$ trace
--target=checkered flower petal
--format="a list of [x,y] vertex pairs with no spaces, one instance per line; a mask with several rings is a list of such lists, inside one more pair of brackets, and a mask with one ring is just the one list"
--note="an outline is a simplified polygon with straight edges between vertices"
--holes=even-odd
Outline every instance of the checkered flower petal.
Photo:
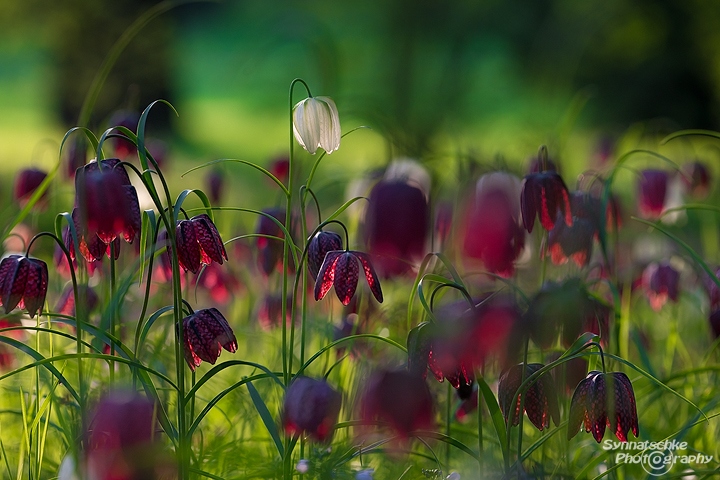
[[[196,235],[203,257],[206,257],[222,266],[224,260],[228,259],[226,251],[221,238],[215,225],[207,214],[203,214],[193,217],[191,220],[195,228]],[[204,265],[211,262],[203,260]]]
[[184,347],[184,356],[192,371],[203,361],[214,364],[220,355],[221,347],[232,353],[237,350],[237,340],[227,321],[217,309],[212,308],[199,311],[183,319]]
[[320,231],[309,242],[307,255],[308,263],[308,267],[313,279],[317,279],[318,273],[327,253],[331,251],[342,250],[342,238],[336,233],[332,232]]
[[199,272],[202,260],[201,251],[197,238],[195,227],[191,220],[182,220],[177,223],[176,230],[177,253],[180,265],[186,270],[196,274]]

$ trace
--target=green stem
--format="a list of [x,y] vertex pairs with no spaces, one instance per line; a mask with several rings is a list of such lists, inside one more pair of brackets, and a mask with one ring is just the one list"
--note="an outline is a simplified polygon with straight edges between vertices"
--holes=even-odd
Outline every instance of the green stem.
[[[110,332],[113,337],[117,338],[116,325],[117,327],[116,316],[116,310],[114,306],[116,290],[116,248],[115,243],[113,240],[110,244],[110,295],[111,303]],[[110,384],[114,384],[115,362],[110,362],[109,369],[109,378]],[[110,350],[110,354],[115,357],[115,343],[111,341]]]

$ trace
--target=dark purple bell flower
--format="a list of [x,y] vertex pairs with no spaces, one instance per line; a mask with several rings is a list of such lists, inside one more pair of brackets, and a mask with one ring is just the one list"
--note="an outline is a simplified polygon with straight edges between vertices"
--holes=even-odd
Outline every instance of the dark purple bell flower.
[[680,277],[680,273],[667,262],[655,262],[648,265],[643,272],[642,279],[642,284],[644,288],[649,302],[654,311],[658,311],[664,306],[668,299],[676,303],[679,297]]
[[669,176],[666,171],[653,169],[648,169],[641,172],[638,184],[639,200],[639,207],[640,213],[643,217],[653,219],[659,218],[664,209],[668,188]]
[[327,253],[334,250],[341,250],[343,246],[341,236],[333,232],[319,231],[310,241],[308,247],[307,259],[308,267],[313,279],[317,279],[318,273]]
[[536,216],[538,216],[544,229],[550,231],[556,223],[556,219],[564,220],[566,226],[572,226],[573,222],[568,190],[561,176],[553,171],[546,171],[525,176],[521,194],[521,207],[524,227],[528,232],[532,232]]
[[[176,228],[176,240],[178,252],[178,259],[181,267],[187,271],[197,274],[203,266],[215,262],[221,265],[228,259],[224,245],[215,225],[207,214],[201,214],[186,220],[178,221]],[[168,256],[171,248],[168,244]]]
[[421,188],[402,180],[382,180],[375,185],[369,195],[364,224],[364,235],[369,253],[376,261],[378,270],[383,277],[402,275],[412,270],[413,264],[425,255],[427,248],[426,241],[429,228],[429,209],[427,200]]
[[45,302],[48,286],[48,272],[47,265],[44,261],[34,258],[30,258],[20,255],[11,255],[2,259],[0,263],[0,298],[6,314],[18,307],[26,309],[32,318],[38,313],[42,313],[42,309]]
[[[47,176],[45,171],[33,168],[22,169],[17,175],[14,183],[13,198],[19,203],[21,207],[25,206],[30,198]],[[47,192],[46,190],[40,198],[40,203],[44,204],[47,198]]]
[[541,431],[549,427],[551,417],[556,427],[559,423],[560,416],[557,395],[552,377],[547,374],[541,375],[538,379],[528,386],[523,394],[515,395],[523,381],[523,368],[525,372],[526,379],[542,368],[543,364],[528,364],[524,369],[522,363],[512,367],[501,374],[498,389],[498,398],[505,420],[513,425],[519,425],[521,402],[524,394],[524,409],[532,423]]
[[422,429],[430,429],[433,425],[433,403],[431,394],[424,379],[417,375],[406,370],[381,370],[372,374],[366,384],[360,400],[362,421],[366,424],[373,424],[377,421],[388,424],[393,431],[403,439],[410,437],[414,431]]
[[319,442],[326,442],[332,437],[341,407],[342,399],[340,393],[330,387],[325,380],[319,380],[302,376],[294,379],[286,392],[282,417],[282,424],[287,435],[307,435],[312,439]]
[[183,319],[184,347],[185,358],[192,371],[204,361],[214,365],[221,352],[221,347],[233,354],[237,349],[237,340],[225,317],[215,308],[211,308],[198,311]]
[[316,301],[321,300],[333,286],[339,300],[345,305],[349,304],[356,291],[359,278],[360,269],[358,263],[362,265],[363,272],[371,292],[378,302],[382,303],[383,296],[379,280],[367,254],[362,252],[337,250],[328,252],[319,271],[315,285],[314,296]]
[[[600,444],[608,425],[620,442],[628,442],[627,434],[631,430],[636,438],[639,433],[638,418],[635,398],[632,385],[627,375],[621,372],[602,373],[598,371],[592,371],[578,385],[572,398],[568,423],[568,440],[575,436],[583,425],[586,432],[591,432],[595,440]],[[611,388],[611,393],[606,392]]]

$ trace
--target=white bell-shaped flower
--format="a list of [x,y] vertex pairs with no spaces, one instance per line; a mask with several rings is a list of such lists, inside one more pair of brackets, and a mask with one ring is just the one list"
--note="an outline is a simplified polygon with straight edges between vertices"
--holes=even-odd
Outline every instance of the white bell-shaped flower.
[[320,146],[329,154],[338,149],[341,136],[338,110],[332,98],[320,96],[307,98],[296,104],[293,110],[293,132],[296,139],[304,149],[313,155]]

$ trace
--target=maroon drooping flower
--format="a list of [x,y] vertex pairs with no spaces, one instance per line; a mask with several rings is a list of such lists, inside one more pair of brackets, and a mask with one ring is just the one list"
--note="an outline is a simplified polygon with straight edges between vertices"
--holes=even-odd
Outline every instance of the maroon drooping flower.
[[108,247],[121,234],[127,243],[133,242],[141,227],[141,217],[137,193],[130,181],[127,173],[118,159],[107,159],[100,162],[93,161],[78,169],[75,176],[76,197],[73,218],[79,235],[88,246],[88,252],[82,252],[88,262],[101,259],[100,248],[93,248],[97,243],[96,237]]
[[[111,116],[108,122],[110,126],[115,127],[122,126],[134,132],[139,122],[140,116],[137,112],[126,110],[116,110]],[[136,147],[134,143],[128,139],[114,136],[108,139],[108,141],[116,155],[120,158],[124,159],[136,151]]]
[[[76,310],[76,302],[72,285],[68,285],[64,290],[55,308],[55,312],[61,314],[71,316],[75,316]],[[91,311],[98,306],[99,299],[95,291],[91,287],[84,285],[78,285],[79,292],[81,295],[88,311]]]
[[[111,257],[112,255],[116,261],[119,257],[120,249],[120,240],[117,236],[113,241],[108,244],[104,243],[97,235],[88,236],[82,235],[81,225],[78,219],[78,209],[74,208],[72,213],[72,217],[76,233],[78,234],[79,251],[81,255],[88,263],[88,268],[92,273],[93,269],[91,266],[102,260],[103,256]],[[68,250],[73,261],[73,268],[76,268],[75,261],[77,257],[70,227],[66,227],[63,231],[63,242]]]
[[[553,171],[544,171],[539,173],[529,174],[524,178],[521,195],[521,207],[524,227],[528,232],[532,232],[536,216],[539,216],[541,224],[549,232],[555,224],[557,218],[564,219],[566,226],[572,226],[573,222],[568,190],[561,176]],[[557,216],[558,212],[562,212],[562,216]]]
[[271,161],[268,167],[269,172],[273,174],[278,180],[284,184],[287,184],[289,173],[289,157],[286,155],[280,155]]
[[524,409],[532,423],[541,431],[550,426],[550,417],[557,427],[560,416],[557,395],[552,377],[546,373],[542,375],[527,387],[524,393],[516,395],[518,388],[523,384],[523,370],[525,370],[525,380],[545,366],[541,364],[529,364],[524,368],[522,363],[512,367],[501,374],[498,387],[498,400],[506,422],[512,422],[512,425],[518,425],[521,413],[521,402],[524,396]]
[[416,430],[433,428],[433,404],[431,394],[425,381],[419,376],[406,370],[382,370],[374,373],[368,380],[361,398],[361,417],[364,424],[373,424],[378,421],[388,424],[401,438],[406,439]]
[[65,167],[65,174],[68,179],[74,179],[77,169],[82,167],[87,163],[88,157],[88,148],[86,139],[81,136],[76,136],[69,144],[65,151],[64,159]]
[[700,199],[704,198],[708,195],[710,188],[710,182],[711,178],[710,173],[705,163],[698,161],[692,161],[683,165],[682,170],[682,177],[686,192],[692,197]]
[[520,223],[520,207],[519,203],[520,179],[506,173],[496,172],[482,176],[477,182],[473,204],[469,206],[466,215],[463,248],[465,256],[481,260],[487,270],[503,277],[510,277],[514,272],[514,263],[520,254],[525,244],[525,232]]
[[294,379],[286,392],[282,416],[282,424],[287,435],[298,435],[305,434],[319,442],[325,442],[332,437],[341,406],[342,398],[341,394],[330,387],[325,380],[318,380],[307,377],[301,376]]
[[225,184],[224,177],[223,173],[218,169],[213,169],[207,174],[206,179],[206,183],[208,190],[208,195],[210,202],[214,205],[219,203],[223,193]]
[[441,325],[426,322],[413,329],[408,335],[408,371],[419,374],[424,380],[428,367],[439,382],[443,382],[445,378],[457,391],[460,398],[465,400],[471,394],[474,377],[472,359],[461,345],[461,337],[468,334],[463,323],[450,321]]
[[18,306],[26,309],[32,318],[38,313],[42,313],[42,308],[45,302],[48,285],[48,272],[47,265],[44,261],[34,258],[30,258],[20,255],[11,255],[2,259],[0,263],[0,298],[6,314]]
[[[221,265],[228,259],[224,245],[215,225],[207,214],[201,214],[186,220],[178,221],[176,227],[176,237],[178,260],[181,267],[187,271],[197,274],[203,266],[215,262]],[[167,254],[172,255],[169,243]]]
[[[283,252],[283,239],[286,237],[279,225],[266,215],[261,215],[259,218],[256,234],[265,236],[258,236],[256,243],[257,249],[257,258],[258,266],[263,273],[268,276],[278,268],[282,268]],[[274,218],[284,225],[286,212],[284,208],[275,207],[263,210],[262,212]],[[290,267],[293,268],[292,261]],[[272,238],[267,237],[275,237],[278,239]]]
[[602,221],[602,205],[600,200],[586,192],[577,191],[570,193],[570,202],[573,219],[573,226],[568,226],[558,218],[548,237],[548,249],[553,264],[565,264],[570,258],[580,267],[586,266],[590,261],[594,239],[598,236]]
[[[587,376],[577,387],[572,398],[568,423],[568,440],[575,436],[583,424],[586,432],[592,432],[593,436],[598,443],[602,441],[607,425],[621,442],[628,442],[627,435],[630,430],[637,438],[639,433],[638,419],[635,399],[632,385],[627,375],[621,372],[602,373],[598,371],[592,371]],[[612,389],[609,395],[606,389]]]
[[215,307],[198,311],[183,319],[184,347],[185,358],[192,371],[204,361],[214,365],[221,352],[221,347],[233,354],[237,349],[237,340],[226,319]]
[[[47,172],[34,168],[22,169],[17,175],[14,184],[13,197],[23,208],[25,206],[30,198],[47,176]],[[47,197],[47,192],[46,190],[40,198],[40,202],[41,204],[45,202]]]
[[[720,288],[710,276],[711,275],[707,275],[702,279],[707,292],[709,300],[709,311],[710,309],[709,322],[715,338],[720,337]],[[720,278],[720,268],[715,268],[714,275],[715,279]]]
[[661,215],[664,209],[668,188],[669,176],[666,171],[653,169],[648,169],[641,172],[638,184],[640,214],[646,218],[656,219]]
[[318,273],[327,253],[331,251],[342,249],[342,240],[339,234],[333,232],[319,231],[310,241],[308,247],[307,258],[308,268],[314,280],[317,279]]
[[428,203],[422,189],[403,180],[382,180],[374,186],[369,195],[367,208],[364,221],[364,235],[369,254],[376,260],[378,270],[384,278],[404,274],[412,270],[413,263],[422,258],[426,252],[426,242],[429,226],[429,210]]
[[371,292],[378,302],[382,303],[383,296],[379,280],[367,254],[362,252],[346,250],[335,250],[327,253],[318,274],[314,291],[315,301],[321,300],[334,285],[337,298],[345,305],[348,305],[356,290],[359,278],[360,269],[358,263],[362,265],[363,271]]
[[607,340],[609,320],[612,309],[590,293],[582,282],[577,278],[570,278],[560,283],[556,282],[548,282],[532,298],[526,314],[527,324],[531,337],[538,345],[547,348],[556,340],[558,333],[562,331],[562,340],[564,345],[569,346],[581,333],[589,331],[602,336],[603,343]]
[[642,284],[649,302],[654,311],[658,311],[664,306],[668,299],[674,302],[678,302],[680,277],[680,273],[667,262],[655,262],[648,265],[643,272],[642,279]]
[[152,401],[136,392],[126,391],[115,391],[105,395],[98,403],[88,429],[88,448],[86,452],[86,463],[88,478],[113,480],[122,479],[156,478],[154,471],[158,464],[160,446],[156,441],[156,420],[155,407]]

